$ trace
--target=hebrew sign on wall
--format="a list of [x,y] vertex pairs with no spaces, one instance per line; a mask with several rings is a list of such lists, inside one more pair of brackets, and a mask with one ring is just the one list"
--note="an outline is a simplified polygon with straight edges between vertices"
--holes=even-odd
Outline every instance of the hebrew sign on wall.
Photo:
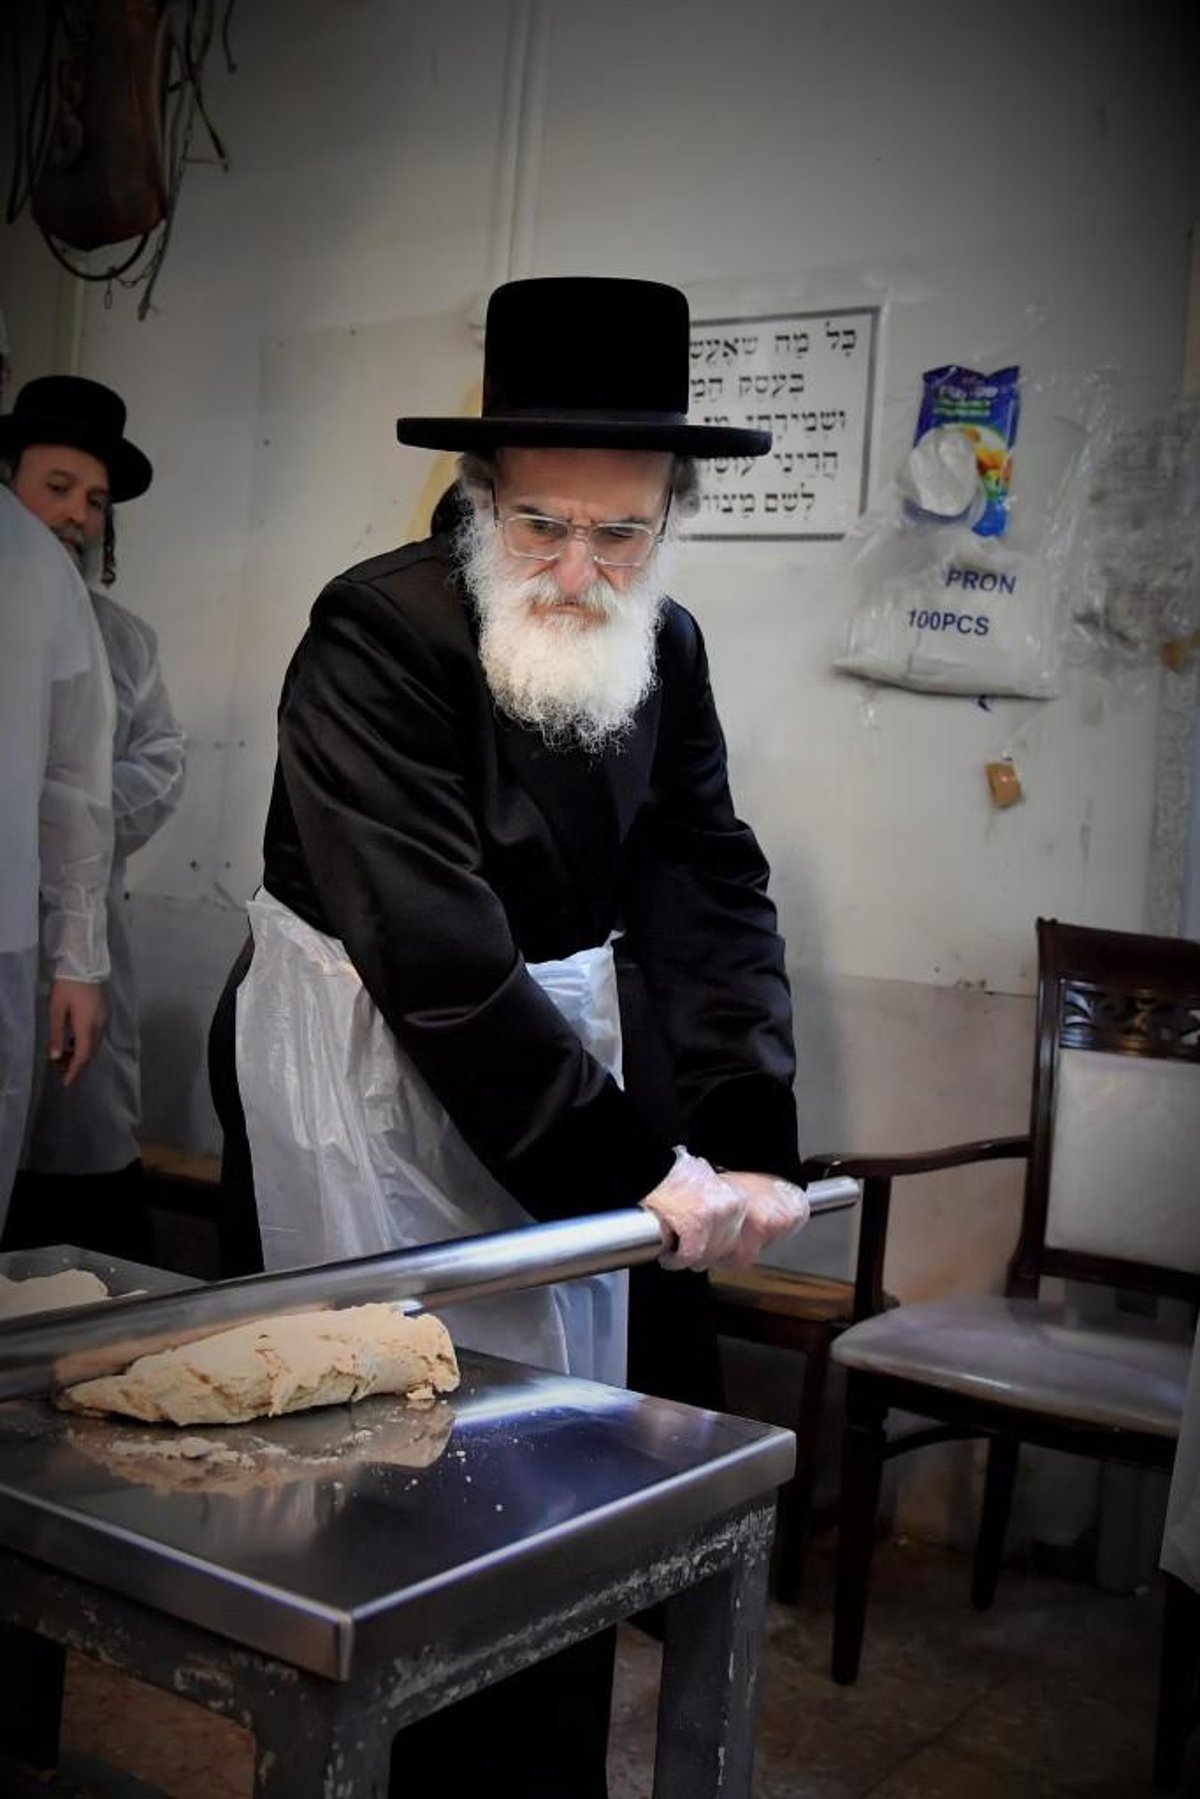
[[704,463],[701,508],[686,535],[693,538],[830,539],[843,537],[866,504],[878,310],[871,308],[692,321],[689,422],[748,427],[772,432],[772,449],[766,457],[713,459]]

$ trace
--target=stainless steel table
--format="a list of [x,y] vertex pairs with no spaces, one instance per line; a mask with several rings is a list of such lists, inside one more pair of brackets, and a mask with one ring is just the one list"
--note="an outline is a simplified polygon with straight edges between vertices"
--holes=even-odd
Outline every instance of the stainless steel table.
[[[194,1432],[209,1448],[179,1457],[180,1432],[68,1417],[38,1398],[0,1405],[0,1612],[25,1658],[10,1660],[7,1710],[17,1750],[36,1751],[37,1702],[70,1646],[248,1724],[258,1740],[255,1794],[305,1799],[386,1795],[391,1740],[406,1724],[648,1606],[667,1602],[654,1799],[749,1799],[758,1664],[776,1489],[792,1472],[795,1442],[790,1432],[463,1352],[461,1390],[424,1413],[387,1398],[288,1418]],[[106,1275],[114,1291],[183,1285],[179,1278],[109,1262]],[[35,1272],[28,1255],[0,1259],[9,1273]],[[70,1265],[102,1265],[72,1249]]]

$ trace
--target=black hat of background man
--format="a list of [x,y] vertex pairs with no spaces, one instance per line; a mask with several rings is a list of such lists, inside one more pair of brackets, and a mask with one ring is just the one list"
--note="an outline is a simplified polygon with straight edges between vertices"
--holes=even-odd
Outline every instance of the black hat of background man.
[[770,449],[770,433],[738,427],[687,424],[691,326],[686,296],[676,288],[656,282],[624,278],[556,277],[519,280],[497,287],[489,300],[485,337],[482,415],[478,418],[401,417],[396,424],[400,442],[433,449],[486,452],[502,446],[651,449],[698,457],[758,456]]
[[15,455],[32,444],[61,444],[86,451],[106,465],[112,502],[134,499],[145,492],[152,481],[152,465],[143,453],[123,437],[127,407],[117,394],[103,384],[77,376],[45,376],[28,381],[17,394],[12,411],[0,417],[0,455]]

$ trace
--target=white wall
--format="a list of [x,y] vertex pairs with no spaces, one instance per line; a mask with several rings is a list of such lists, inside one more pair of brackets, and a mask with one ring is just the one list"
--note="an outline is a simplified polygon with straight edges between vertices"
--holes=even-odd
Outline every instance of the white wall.
[[[506,273],[624,272],[678,281],[701,313],[878,301],[885,309],[875,473],[885,478],[910,431],[920,371],[955,359],[986,367],[1012,359],[1054,381],[1108,366],[1119,410],[1134,414],[1172,395],[1182,356],[1187,224],[1200,210],[1195,110],[1170,10],[1017,0],[1000,14],[913,3],[660,0],[631,14],[570,2],[463,0],[440,6],[262,0],[235,13],[236,74],[211,73],[208,98],[234,166],[190,169],[153,318],[138,324],[130,298],[87,300],[81,370],[119,386],[157,471],[152,495],[121,517],[122,596],[158,627],[170,684],[193,745],[182,814],[132,867],[149,1036],[148,1134],[207,1148],[216,1142],[202,1075],[202,1035],[255,878],[278,676],[321,582],[371,546],[403,533],[429,480],[429,462],[391,440],[392,413],[466,407],[481,294]],[[695,544],[681,550],[676,588],[706,627],[740,803],[770,850],[796,986],[807,1146],[906,1147],[1024,1127],[1036,914],[1142,928],[1153,812],[1156,680],[1118,686],[1075,671],[1058,701],[976,704],[872,689],[829,670],[839,627],[823,579],[827,546]],[[901,1294],[997,1283],[1016,1220],[1018,1178],[999,1166],[952,1185],[922,1182],[899,1209],[890,1283]],[[1006,750],[1018,758],[1028,799],[1004,815],[988,807],[982,764]],[[848,1227],[831,1220],[804,1243],[798,1259],[844,1267]],[[25,292],[44,254],[27,233],[13,238]]]

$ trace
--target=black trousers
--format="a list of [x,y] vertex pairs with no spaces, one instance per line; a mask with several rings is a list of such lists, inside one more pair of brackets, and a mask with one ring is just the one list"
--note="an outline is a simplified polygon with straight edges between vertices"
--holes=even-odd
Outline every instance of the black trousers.
[[153,1234],[145,1195],[142,1163],[137,1159],[121,1169],[107,1174],[69,1175],[23,1170],[16,1177],[0,1248],[6,1251],[66,1243],[124,1260],[154,1265]]
[[608,1799],[606,1764],[616,1633],[610,1628],[401,1731],[394,1743],[390,1795],[395,1799],[442,1790],[481,1799]]
[[251,963],[253,942],[248,938],[234,963],[217,1004],[208,1037],[208,1069],[210,1089],[223,1137],[218,1224],[221,1277],[226,1278],[263,1271],[263,1256],[256,1207],[250,1151],[236,1073],[236,993]]

